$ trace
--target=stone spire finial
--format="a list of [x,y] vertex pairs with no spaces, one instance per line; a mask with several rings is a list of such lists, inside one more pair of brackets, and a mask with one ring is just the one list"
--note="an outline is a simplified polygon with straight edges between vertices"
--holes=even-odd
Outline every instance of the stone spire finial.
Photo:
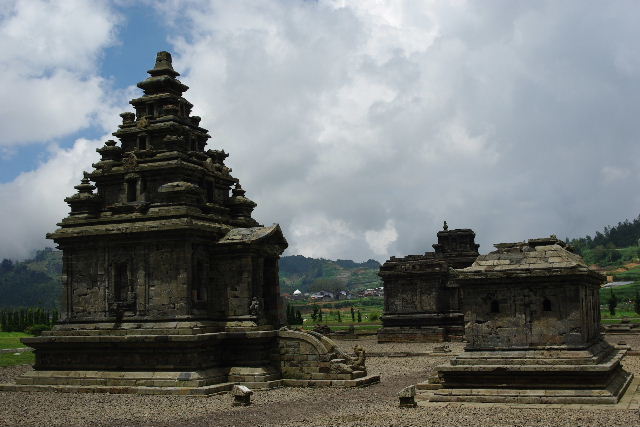
[[87,172],[83,172],[83,177],[81,180],[81,184],[73,187],[78,191],[79,194],[92,194],[94,189],[96,188],[95,186],[91,184],[90,180],[89,175]]
[[245,197],[246,192],[242,188],[239,182],[240,181],[236,181],[235,186],[232,190],[232,196],[228,203],[231,210],[231,216],[237,219],[246,218],[251,218],[251,214],[254,208],[256,207],[256,203],[249,199]]
[[235,188],[232,189],[232,197],[244,197],[246,193],[246,191],[242,189],[241,185],[238,180],[235,185]]
[[448,225],[446,221],[444,221],[443,228],[444,231],[447,231],[448,229]]
[[170,53],[166,51],[161,51],[157,53],[154,69],[147,72],[153,76],[166,75],[170,75],[174,77],[178,76],[180,74],[174,70],[172,66],[172,58]]
[[172,58],[170,53],[166,51],[161,51],[157,53],[155,65],[155,69],[166,68],[173,69],[172,66]]

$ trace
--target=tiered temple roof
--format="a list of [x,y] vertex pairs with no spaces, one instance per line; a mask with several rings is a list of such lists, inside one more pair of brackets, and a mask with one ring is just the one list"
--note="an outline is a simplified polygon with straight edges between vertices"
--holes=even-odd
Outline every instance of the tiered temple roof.
[[161,222],[163,228],[174,228],[194,223],[222,238],[232,228],[260,226],[250,215],[256,204],[245,196],[245,192],[224,162],[229,154],[217,149],[206,149],[209,132],[200,126],[200,117],[191,116],[192,104],[182,96],[188,87],[178,80],[179,73],[173,70],[171,55],[167,52],[159,52],[153,69],[149,70],[150,77],[138,84],[145,94],[130,101],[136,111],[121,113],[122,123],[113,135],[120,141],[109,140],[98,150],[102,159],[93,165],[94,170],[85,174],[80,185],[76,186],[77,194],[65,199],[72,209],[70,215],[59,224],[61,228],[49,236],[53,239],[91,234],[111,233],[120,229],[113,224],[129,221],[128,232],[145,231]]

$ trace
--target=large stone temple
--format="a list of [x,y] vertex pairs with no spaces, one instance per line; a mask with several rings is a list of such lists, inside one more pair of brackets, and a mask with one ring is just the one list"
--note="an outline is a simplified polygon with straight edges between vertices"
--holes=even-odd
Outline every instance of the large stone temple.
[[552,236],[526,242],[496,244],[496,251],[481,256],[469,267],[456,270],[452,279],[462,289],[467,347],[447,364],[437,367],[437,377],[417,386],[426,399],[435,402],[570,403],[586,404],[601,403],[616,404],[629,385],[633,375],[622,369],[621,362],[625,350],[613,347],[603,339],[600,329],[600,307],[599,290],[606,277],[589,269],[582,258],[574,253],[561,241]]
[[449,269],[468,267],[477,258],[479,245],[475,243],[475,233],[470,229],[457,229],[449,230],[445,221],[443,230],[437,233],[438,243],[433,245],[435,252],[427,252],[422,255],[411,255],[401,258],[392,257],[381,266],[379,273],[384,285],[384,313],[382,317],[383,326],[378,333],[378,342],[436,342],[462,340],[464,326],[459,289],[449,281]]
[[223,150],[207,150],[208,131],[200,126],[200,117],[191,115],[192,105],[182,95],[189,88],[179,81],[169,52],[159,52],[149,77],[137,85],[144,93],[130,102],[136,111],[121,113],[122,123],[113,135],[120,141],[110,140],[97,150],[102,157],[76,187],[77,193],[65,199],[72,211],[49,236],[63,252],[63,314],[53,330],[37,337],[22,340],[35,349],[35,368],[4,389],[77,391],[206,394],[230,389],[235,383],[264,388],[282,385],[357,386],[377,381],[379,377],[366,375],[363,351],[355,358],[339,350],[330,339],[310,333],[281,329],[281,303],[278,274],[278,258],[288,245],[278,225],[263,226],[251,217],[256,204],[245,196],[245,192],[224,162],[228,155]]

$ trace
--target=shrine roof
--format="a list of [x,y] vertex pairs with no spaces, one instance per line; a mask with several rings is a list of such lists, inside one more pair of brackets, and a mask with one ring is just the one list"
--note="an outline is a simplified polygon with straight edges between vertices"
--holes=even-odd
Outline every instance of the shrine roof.
[[254,242],[272,237],[282,242],[286,248],[287,243],[278,224],[273,224],[272,226],[264,227],[235,228],[229,231],[220,241],[220,243],[249,243]]
[[496,276],[503,275],[507,276],[514,275],[537,275],[542,274],[547,275],[572,273],[579,273],[598,274],[593,271],[589,270],[588,266],[581,257],[570,250],[565,243],[552,236],[548,238],[531,239],[526,242],[506,243],[501,243],[494,245],[497,250],[485,255],[480,255],[472,265],[466,268],[456,270],[458,278],[466,278],[481,277],[485,275]]

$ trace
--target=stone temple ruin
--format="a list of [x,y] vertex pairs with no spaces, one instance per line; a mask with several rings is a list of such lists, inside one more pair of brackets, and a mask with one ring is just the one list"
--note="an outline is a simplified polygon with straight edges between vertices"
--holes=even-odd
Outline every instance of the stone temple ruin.
[[464,351],[445,365],[437,367],[437,377],[426,383],[418,384],[417,388],[428,400],[438,402],[572,403],[616,403],[630,384],[632,375],[622,369],[620,362],[624,353],[605,342],[600,331],[599,288],[605,278],[599,273],[589,270],[581,257],[571,252],[563,242],[552,238],[532,239],[525,243],[505,243],[496,245],[497,251],[478,257],[471,267],[455,270],[453,280],[462,290],[467,344]]
[[468,267],[477,258],[479,245],[475,243],[475,233],[469,229],[459,229],[449,230],[445,221],[444,230],[437,232],[438,243],[433,245],[435,252],[427,252],[423,255],[410,255],[403,258],[392,257],[381,266],[379,274],[384,284],[384,313],[382,317],[383,326],[378,333],[378,342],[435,342],[461,340],[464,330],[463,314],[461,310],[459,289],[449,281],[449,269]]
[[110,140],[97,150],[102,157],[76,188],[77,194],[65,199],[72,211],[49,236],[63,252],[63,316],[53,330],[40,337],[26,338],[22,341],[35,349],[35,369],[18,378],[16,384],[1,386],[3,390],[105,391],[110,392],[208,394],[228,390],[236,383],[256,388],[283,386],[359,386],[379,381],[379,376],[367,376],[363,350],[353,357],[339,350],[331,340],[318,334],[279,329],[282,323],[277,260],[288,245],[278,225],[263,227],[250,216],[256,204],[247,198],[239,182],[224,163],[227,154],[220,150],[204,150],[210,134],[199,126],[200,118],[190,115],[192,105],[181,95],[189,88],[177,80],[169,52],[159,52],[149,78],[137,84],[145,94],[131,101],[136,112],[121,113],[122,123],[114,134],[121,142]]

